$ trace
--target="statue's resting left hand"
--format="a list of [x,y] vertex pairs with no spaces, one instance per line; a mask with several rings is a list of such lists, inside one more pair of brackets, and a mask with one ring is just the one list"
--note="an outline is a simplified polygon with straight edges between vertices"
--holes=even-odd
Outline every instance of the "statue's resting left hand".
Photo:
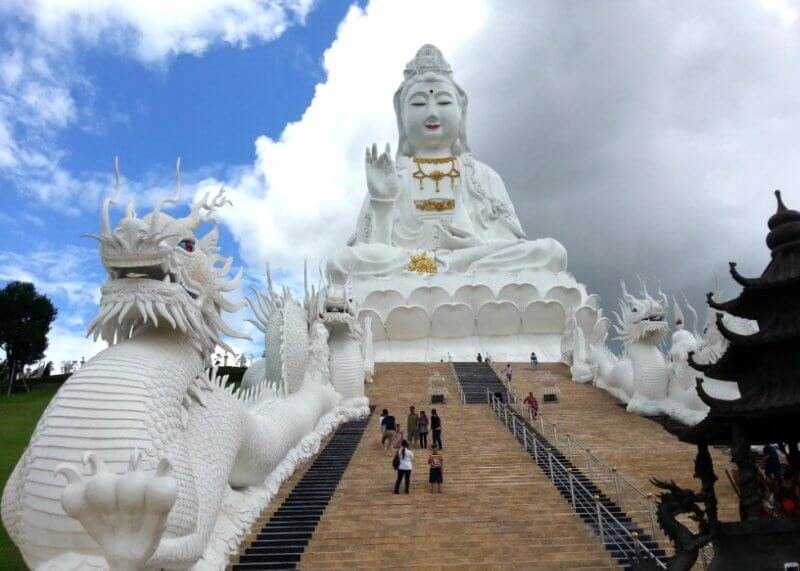
[[435,226],[435,231],[434,238],[436,249],[455,250],[479,246],[484,244],[475,234],[456,227],[450,224],[446,224],[442,222],[437,222]]

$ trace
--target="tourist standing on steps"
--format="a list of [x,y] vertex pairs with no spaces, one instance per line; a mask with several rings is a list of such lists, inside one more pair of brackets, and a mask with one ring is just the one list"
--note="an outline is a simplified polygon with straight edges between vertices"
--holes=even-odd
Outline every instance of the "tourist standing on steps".
[[531,352],[530,356],[531,366],[533,370],[537,370],[538,368],[538,359],[535,353],[536,352]]
[[439,450],[443,449],[442,441],[441,439],[442,423],[440,418],[437,413],[436,409],[432,409],[431,414],[430,424],[432,432],[432,446],[436,446]]
[[483,362],[483,358],[480,352],[477,355],[477,362]]
[[396,433],[396,424],[394,416],[389,414],[386,410],[386,416],[384,416],[382,421],[383,433],[381,443],[384,450],[393,444]]
[[402,425],[398,423],[395,435],[392,444],[392,449],[399,450],[401,447],[403,442],[405,442],[405,435],[402,429]]
[[512,376],[513,372],[510,363],[508,363],[506,368],[504,372],[505,377],[508,383],[510,383],[512,379]]
[[441,486],[443,482],[443,458],[441,454],[439,454],[438,448],[434,445],[428,460],[429,468],[429,476],[430,492],[433,493],[435,484],[437,487],[437,493],[441,493]]
[[407,438],[410,442],[412,446],[419,442],[419,416],[416,414],[414,406],[410,406],[409,413],[407,417]]
[[429,425],[429,420],[424,410],[421,410],[418,422],[419,424],[419,430],[420,446],[423,448],[427,448],[427,440]]
[[405,493],[409,495],[410,478],[413,467],[412,462],[414,455],[413,451],[408,448],[408,442],[403,440],[397,453],[399,460],[399,465],[397,471],[397,476],[394,489],[394,494],[399,494],[399,488],[402,480],[405,479]]
[[387,409],[383,409],[380,416],[379,421],[379,428],[382,435],[385,431],[384,418],[389,415],[388,414],[388,410]]

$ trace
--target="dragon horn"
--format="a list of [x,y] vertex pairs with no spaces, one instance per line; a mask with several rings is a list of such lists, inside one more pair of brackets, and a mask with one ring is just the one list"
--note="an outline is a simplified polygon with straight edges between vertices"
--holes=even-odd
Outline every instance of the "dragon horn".
[[698,315],[696,311],[693,307],[689,302],[684,292],[683,296],[685,303],[689,311],[692,315],[692,330],[695,336],[695,337],[699,337],[698,334]]
[[166,204],[176,204],[180,198],[181,192],[181,174],[180,170],[181,166],[181,158],[178,156],[176,163],[176,188],[174,196],[163,199],[159,201],[151,215],[150,232],[151,234],[155,233],[162,208]]
[[101,214],[101,230],[104,235],[110,235],[111,233],[109,218],[109,208],[111,204],[116,204],[120,191],[120,181],[119,158],[117,155],[114,160],[115,189],[112,197],[104,198]]

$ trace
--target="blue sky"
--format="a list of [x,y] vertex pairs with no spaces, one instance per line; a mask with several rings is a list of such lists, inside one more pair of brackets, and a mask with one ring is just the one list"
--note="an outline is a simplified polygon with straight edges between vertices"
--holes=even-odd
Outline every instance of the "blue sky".
[[[166,54],[157,61],[143,61],[130,55],[129,47],[78,41],[51,58],[53,63],[69,70],[66,80],[77,118],[43,135],[38,125],[16,127],[19,141],[58,155],[58,166],[78,180],[89,179],[103,192],[111,192],[113,156],[119,155],[124,177],[147,186],[168,184],[173,176],[175,159],[180,156],[187,181],[211,175],[224,181],[226,172],[253,163],[255,139],[262,134],[277,138],[287,123],[299,119],[313,96],[315,85],[323,79],[322,53],[334,40],[338,24],[355,1],[319,0],[302,20],[295,19],[278,38],[268,41],[252,39],[247,47],[217,41],[201,53]],[[79,234],[96,230],[99,224],[98,203],[83,204],[72,213],[48,204],[48,200],[18,179],[27,169],[0,169],[0,222],[0,275],[3,283],[13,279],[32,279],[59,307],[58,325],[68,334],[79,334],[94,312],[97,289],[104,278],[93,244]],[[0,45],[6,55],[33,41],[38,32],[32,20],[10,10],[5,15],[0,8]],[[221,227],[223,254],[238,257],[236,245],[226,226]],[[72,356],[78,360],[91,346],[73,341],[66,348],[83,349]],[[57,358],[71,358],[56,346]]]
[[[800,0],[742,0],[733,11],[728,0],[656,2],[588,2],[564,0],[368,0],[355,3],[332,0],[97,0],[9,0],[0,6],[0,281],[31,280],[60,308],[48,356],[56,362],[88,356],[101,347],[82,338],[104,278],[94,244],[78,235],[98,229],[100,200],[112,190],[113,156],[120,156],[124,197],[135,197],[142,213],[157,199],[172,192],[176,157],[182,157],[185,207],[197,195],[225,184],[235,206],[220,210],[223,252],[245,268],[248,283],[258,283],[268,261],[278,279],[297,287],[304,259],[314,268],[350,235],[365,191],[362,158],[365,144],[397,141],[391,98],[404,66],[423,42],[440,46],[470,98],[468,129],[472,151],[502,175],[529,238],[552,236],[567,246],[571,271],[613,310],[621,277],[634,283],[637,273],[661,283],[671,296],[686,293],[699,309],[716,273],[730,294],[734,289],[724,278],[728,259],[754,275],[766,264],[765,221],[774,208],[771,190],[782,187],[788,205],[800,205],[797,134],[800,130]],[[238,351],[260,353],[261,340],[234,344]],[[228,320],[252,334],[243,311]]]

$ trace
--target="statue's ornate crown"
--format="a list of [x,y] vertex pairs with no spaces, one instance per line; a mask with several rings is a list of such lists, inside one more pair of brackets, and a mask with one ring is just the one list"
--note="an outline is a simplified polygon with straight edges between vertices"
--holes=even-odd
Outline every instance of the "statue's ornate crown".
[[444,58],[441,51],[435,46],[431,44],[424,44],[417,52],[414,58],[408,62],[404,71],[405,78],[408,79],[415,75],[431,72],[447,75],[451,74],[452,70],[449,64]]

